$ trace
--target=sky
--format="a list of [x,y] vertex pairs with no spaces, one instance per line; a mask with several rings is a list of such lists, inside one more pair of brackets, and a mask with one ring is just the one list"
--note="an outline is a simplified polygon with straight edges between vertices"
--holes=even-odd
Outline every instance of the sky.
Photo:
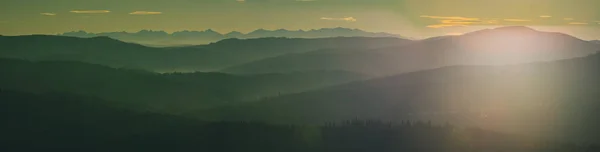
[[53,34],[71,31],[105,32],[120,31],[135,32],[143,29],[162,30],[169,32],[184,30],[202,30],[211,29],[223,33],[233,31],[248,32],[258,29],[275,29],[304,30],[333,27],[359,28],[366,31],[396,33],[407,37],[420,38],[444,35],[454,35],[482,29],[502,26],[521,25],[528,26],[545,31],[563,32],[584,39],[600,39],[600,0],[0,0],[0,35]]

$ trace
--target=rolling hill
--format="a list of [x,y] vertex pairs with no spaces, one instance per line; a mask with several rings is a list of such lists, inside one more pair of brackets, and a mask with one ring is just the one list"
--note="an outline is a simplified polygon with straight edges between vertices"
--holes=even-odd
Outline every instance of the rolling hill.
[[65,92],[85,96],[98,97],[110,101],[115,101],[139,110],[174,112],[178,113],[193,109],[202,109],[225,105],[258,100],[290,93],[295,93],[358,80],[365,78],[367,76],[341,71],[317,71],[300,73],[280,74],[250,75],[239,76],[220,73],[173,73],[161,74],[137,70],[117,69],[99,65],[68,61],[52,61],[34,62],[11,59],[0,59],[0,88],[36,93],[57,92]]
[[599,141],[600,137],[584,132],[600,127],[598,117],[600,109],[600,87],[596,84],[600,84],[600,53],[587,57],[557,61],[498,66],[454,66],[410,73],[364,81],[355,82],[338,86],[302,93],[289,95],[243,105],[210,110],[194,114],[205,119],[250,120],[285,123],[318,123],[333,120],[357,118],[362,119],[381,119],[393,121],[399,121],[408,119],[429,120],[439,123],[450,122],[464,126],[473,126],[506,132],[548,137]]
[[431,38],[417,41],[405,45],[371,49],[358,48],[354,49],[325,49],[318,51],[303,53],[289,54],[256,61],[250,63],[227,68],[221,71],[231,73],[263,73],[318,70],[341,70],[383,76],[453,65],[500,65],[564,59],[584,56],[600,51],[600,45],[579,39],[565,34],[539,31],[526,27],[501,27],[501,28],[482,30],[458,36],[447,36]]
[[230,39],[207,45],[183,47],[159,48],[148,47],[136,44],[123,42],[106,37],[82,38],[40,35],[30,36],[0,36],[0,57],[24,59],[36,61],[58,60],[63,61],[79,61],[89,63],[106,65],[111,67],[141,69],[159,72],[174,72],[215,71],[223,68],[289,53],[301,53],[326,48],[361,48],[365,49],[401,45],[412,41],[396,38],[363,38],[359,37],[310,39],[267,38],[243,40],[237,39]]

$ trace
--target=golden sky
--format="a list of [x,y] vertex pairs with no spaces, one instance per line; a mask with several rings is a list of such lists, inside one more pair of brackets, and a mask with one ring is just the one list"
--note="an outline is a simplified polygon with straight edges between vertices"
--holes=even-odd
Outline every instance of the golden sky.
[[512,25],[523,25],[542,30],[562,32],[586,39],[600,39],[600,0],[0,0],[0,34],[7,35],[38,34],[52,34],[78,30],[93,32],[126,31],[133,32],[144,29],[161,30],[172,32],[180,30],[198,30],[213,29],[222,33],[233,31],[248,32],[259,28],[270,29],[314,29],[328,27],[338,27],[359,28],[367,31],[396,33],[410,37],[420,38],[450,34],[458,34],[480,29]]

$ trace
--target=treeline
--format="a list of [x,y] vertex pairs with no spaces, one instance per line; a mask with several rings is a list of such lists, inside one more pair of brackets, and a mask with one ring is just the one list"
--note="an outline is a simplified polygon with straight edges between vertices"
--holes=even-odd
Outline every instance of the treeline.
[[351,120],[334,123],[330,122],[320,126],[278,125],[255,122],[204,122],[179,116],[132,112],[105,104],[101,99],[54,93],[50,94],[33,94],[2,90],[0,94],[0,151],[134,151],[192,151],[231,152],[238,151],[251,152],[255,151],[266,152],[295,152],[318,151],[328,152],[343,151],[347,152],[382,151],[529,151],[564,151],[568,152],[600,150],[598,146],[572,144],[529,139],[477,129],[461,129],[448,124],[439,125],[421,121],[404,121],[398,124],[373,120]]

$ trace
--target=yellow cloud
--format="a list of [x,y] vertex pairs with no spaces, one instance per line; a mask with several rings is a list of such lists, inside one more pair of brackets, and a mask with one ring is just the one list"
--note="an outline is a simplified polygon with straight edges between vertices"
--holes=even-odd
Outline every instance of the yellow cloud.
[[446,33],[446,35],[453,35],[451,36],[463,35],[463,33],[458,32],[455,32],[451,33]]
[[584,22],[571,22],[567,24],[574,25],[588,25],[588,23]]
[[452,27],[456,27],[474,25],[489,25],[496,24],[499,22],[496,20],[487,20],[479,18],[468,17],[454,16],[437,16],[423,15],[419,17],[425,18],[434,19],[439,21],[439,24],[435,24],[426,26],[426,27],[431,28],[439,28]]
[[497,24],[498,22],[498,20],[488,20],[486,21],[485,22],[485,23],[490,24]]
[[425,27],[432,28],[440,28],[451,27],[462,26],[466,26],[468,25],[453,24],[437,24],[433,25],[429,25]]
[[528,22],[532,20],[520,19],[504,19],[504,21],[515,22]]
[[568,21],[575,20],[573,18],[563,18],[563,19]]
[[242,3],[246,2],[246,0],[235,0],[238,2]]
[[479,23],[482,21],[478,21],[462,20],[441,20],[440,22],[443,24],[459,25],[466,25]]
[[58,14],[54,13],[40,13],[40,15],[49,16],[54,16]]
[[[431,28],[435,28],[458,27],[471,26],[494,25],[510,25],[521,24],[525,22],[531,22],[533,21],[528,19],[508,18],[504,19],[498,18],[477,18],[473,17],[453,16],[439,16],[423,15],[419,17],[433,19],[438,21],[438,23],[436,24],[427,25],[426,27]],[[547,18],[552,16],[549,16],[545,15],[541,17],[543,17]]]
[[162,14],[162,12],[158,12],[142,11],[137,11],[129,13],[131,15],[157,15]]
[[448,16],[435,16],[423,15],[419,17],[426,18],[436,19],[453,20],[463,20],[472,21],[481,20],[478,18],[472,18],[464,17],[452,16],[446,17]]
[[353,17],[336,18],[325,17],[322,17],[319,19],[324,20],[339,21],[355,22],[357,21],[357,19]]
[[106,13],[110,13],[110,11],[108,10],[74,10],[69,12],[72,12],[70,13],[85,14],[95,14]]
[[551,18],[553,16],[545,15],[543,15],[538,17],[542,18]]

